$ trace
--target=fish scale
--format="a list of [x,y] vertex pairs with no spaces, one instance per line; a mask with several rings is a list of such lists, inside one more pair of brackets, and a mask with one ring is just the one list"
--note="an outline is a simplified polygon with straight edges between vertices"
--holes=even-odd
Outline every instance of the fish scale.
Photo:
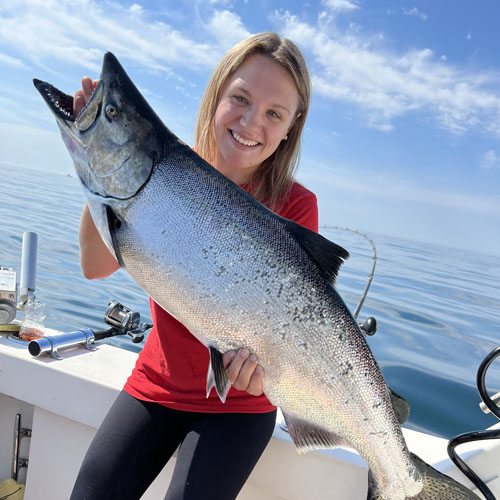
[[106,53],[99,82],[89,102],[76,119],[71,118],[72,98],[46,82],[33,81],[55,116],[64,141],[71,154],[95,224],[104,242],[123,268],[161,306],[185,325],[210,351],[206,390],[215,388],[223,402],[230,387],[222,362],[222,352],[245,347],[257,355],[264,370],[264,391],[269,400],[282,409],[292,438],[299,451],[348,444],[358,451],[369,466],[368,500],[436,499],[475,500],[479,497],[452,479],[442,475],[408,452],[393,406],[402,400],[391,393],[358,326],[334,286],[338,269],[349,253],[325,238],[276,215],[214,169],[167,129],[148,105],[112,54]]
[[[135,281],[203,343],[215,346],[222,352],[244,346],[256,354],[265,371],[264,390],[269,399],[286,413],[298,415],[324,428],[340,434],[365,456],[374,455],[373,449],[386,451],[392,439],[395,416],[387,422],[387,413],[392,411],[388,394],[375,362],[352,316],[332,286],[322,278],[317,266],[287,230],[281,220],[265,208],[255,215],[253,200],[239,194],[229,182],[222,182],[214,190],[205,180],[206,174],[185,161],[181,164],[172,156],[167,166],[158,165],[147,185],[134,200],[133,213],[124,213],[125,222],[115,234],[121,261]],[[351,397],[354,388],[370,395],[366,399],[371,409],[361,408]],[[402,437],[398,434],[391,457],[404,456],[399,459],[408,464],[412,462],[401,453]],[[368,428],[372,421],[374,430],[363,440],[358,431],[361,424]],[[296,386],[302,386],[308,398],[297,398]],[[384,406],[384,411],[375,412],[373,401]],[[153,261],[155,271],[153,280],[149,273]],[[206,218],[199,218],[199,212],[212,214]],[[380,460],[371,466],[375,475]],[[382,388],[374,398],[374,387]],[[138,241],[145,245],[138,253]],[[332,406],[332,401],[341,401],[341,405]],[[402,470],[391,466],[389,470]]]

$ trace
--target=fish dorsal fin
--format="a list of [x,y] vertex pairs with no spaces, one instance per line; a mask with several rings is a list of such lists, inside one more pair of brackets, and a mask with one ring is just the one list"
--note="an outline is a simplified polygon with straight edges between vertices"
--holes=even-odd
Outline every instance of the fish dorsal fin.
[[300,454],[316,449],[326,449],[344,446],[352,447],[348,440],[339,435],[325,429],[309,422],[295,415],[284,412],[283,413],[289,434],[297,449]]
[[389,387],[390,396],[393,407],[398,421],[400,425],[406,422],[409,416],[410,410],[410,406],[408,402],[400,395],[394,391]]
[[206,398],[208,398],[213,387],[215,387],[217,393],[222,403],[225,403],[226,398],[231,386],[226,373],[223,363],[222,355],[219,350],[212,346],[209,346],[210,360],[207,376]]
[[287,220],[286,224],[289,231],[302,247],[317,264],[326,280],[335,285],[336,279],[338,275],[339,268],[349,256],[348,251],[319,234],[306,228],[295,222]]

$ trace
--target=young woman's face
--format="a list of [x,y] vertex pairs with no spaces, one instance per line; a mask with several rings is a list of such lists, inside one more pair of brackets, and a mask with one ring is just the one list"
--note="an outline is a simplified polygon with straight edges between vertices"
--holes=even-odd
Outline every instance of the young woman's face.
[[239,185],[249,181],[262,162],[270,156],[284,139],[296,116],[299,99],[298,91],[288,71],[269,57],[264,55],[256,54],[249,57],[235,72],[230,78],[223,92],[214,116],[214,131],[217,151],[214,167]]

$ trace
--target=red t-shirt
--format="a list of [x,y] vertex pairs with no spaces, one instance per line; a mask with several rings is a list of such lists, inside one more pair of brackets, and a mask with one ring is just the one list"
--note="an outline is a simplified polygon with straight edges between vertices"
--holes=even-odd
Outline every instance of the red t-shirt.
[[[243,391],[238,391],[232,387],[224,404],[220,400],[214,388],[207,399],[205,394],[209,357],[209,350],[191,334],[184,325],[175,319],[150,298],[151,317],[154,325],[149,334],[143,349],[140,353],[134,369],[123,388],[127,393],[141,400],[155,402],[174,409],[198,412],[229,413],[265,413],[275,409],[264,394],[260,396],[253,396]],[[295,221],[316,232],[318,231],[318,213],[316,196],[298,183],[294,183],[279,213],[283,217]]]

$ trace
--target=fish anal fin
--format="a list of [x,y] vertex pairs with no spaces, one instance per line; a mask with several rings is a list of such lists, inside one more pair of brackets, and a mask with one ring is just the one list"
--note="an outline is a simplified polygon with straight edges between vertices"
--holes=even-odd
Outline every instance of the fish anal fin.
[[336,281],[340,267],[349,256],[348,251],[319,234],[306,228],[295,222],[287,220],[286,225],[289,232],[293,235],[296,240],[315,262],[318,266],[325,279],[334,285]]
[[315,449],[328,449],[343,446],[347,446],[351,447],[350,443],[344,438],[339,435],[334,433],[294,415],[283,412],[285,420],[290,436],[296,447],[300,455]]
[[208,398],[213,387],[215,387],[217,393],[222,403],[225,403],[226,398],[231,386],[226,373],[223,362],[222,355],[219,350],[212,346],[209,346],[210,360],[207,376],[206,398]]

